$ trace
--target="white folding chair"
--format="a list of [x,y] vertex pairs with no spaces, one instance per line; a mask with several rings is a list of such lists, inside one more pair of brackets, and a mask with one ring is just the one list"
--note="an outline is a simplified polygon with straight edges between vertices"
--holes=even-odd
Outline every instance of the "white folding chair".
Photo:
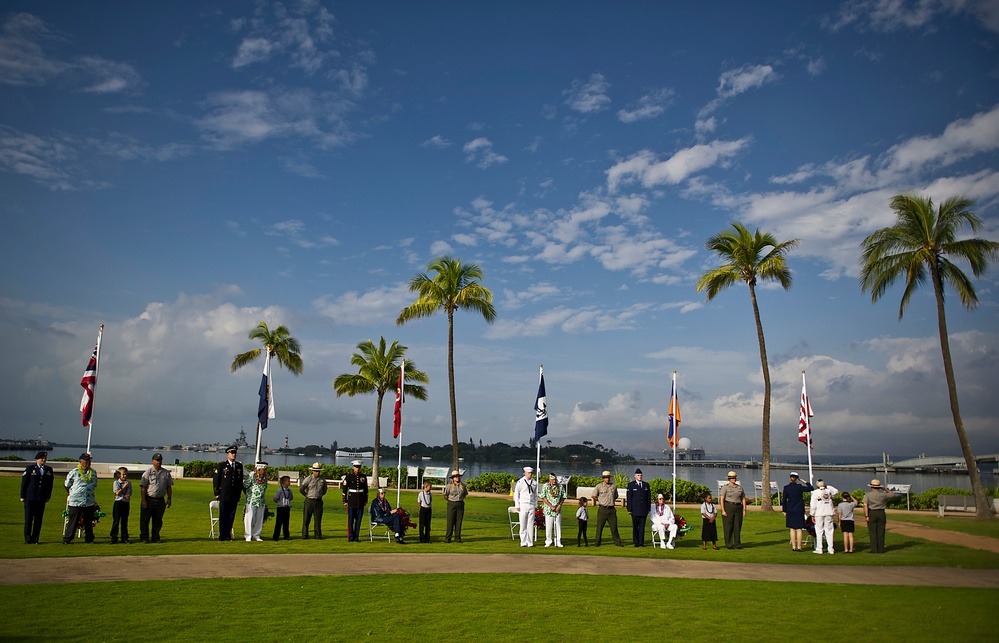
[[[387,540],[391,541],[394,536],[390,526],[384,523],[376,522],[373,513],[369,508],[369,519],[370,523],[369,530],[369,542],[372,542],[376,536],[375,532],[380,527],[384,528],[384,536]],[[379,535],[380,539],[383,536]]]
[[[510,531],[512,540],[519,538],[520,530],[520,522],[519,511],[513,506],[508,506],[508,515],[510,523]],[[538,528],[537,524],[532,516],[531,522],[533,526],[535,542],[537,540]]]
[[209,503],[210,521],[210,539],[216,539],[216,531],[219,521],[219,500],[213,500]]

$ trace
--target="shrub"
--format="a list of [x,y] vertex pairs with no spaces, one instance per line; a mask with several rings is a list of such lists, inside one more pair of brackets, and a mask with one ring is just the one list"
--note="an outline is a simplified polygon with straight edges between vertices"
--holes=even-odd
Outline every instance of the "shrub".
[[491,493],[508,493],[515,478],[513,475],[506,473],[484,473],[479,476],[466,480],[467,487],[471,491]]

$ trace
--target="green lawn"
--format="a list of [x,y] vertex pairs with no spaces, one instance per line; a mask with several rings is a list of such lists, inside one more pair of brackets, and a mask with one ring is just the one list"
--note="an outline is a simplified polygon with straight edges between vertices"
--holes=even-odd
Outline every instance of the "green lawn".
[[977,520],[971,515],[948,515],[941,519],[936,513],[927,512],[918,514],[912,513],[901,514],[894,516],[889,513],[889,520],[895,520],[917,524],[925,526],[975,535],[999,538],[999,520]]
[[[273,641],[377,639],[381,640],[572,641],[684,640],[765,641],[805,638],[819,626],[823,641],[990,640],[994,634],[995,590],[855,586],[625,577],[457,574],[437,575],[267,578],[19,586],[0,587],[0,601],[23,605],[25,597],[44,610],[17,609],[4,616],[3,640],[158,641],[201,641],[211,639]],[[821,627],[814,613],[815,600],[827,606]],[[875,605],[881,610],[875,619],[862,616]],[[831,614],[849,614],[850,618],[829,621]]]
[[[97,526],[98,544],[86,545],[80,540],[70,546],[60,545],[65,492],[58,487],[46,513],[40,546],[23,546],[23,510],[18,498],[19,477],[4,476],[0,478],[0,541],[13,544],[0,551],[0,558],[47,557],[68,557],[86,555],[202,554],[219,553],[333,553],[396,552],[525,553],[510,538],[507,510],[510,500],[502,497],[472,497],[467,500],[462,545],[442,543],[445,503],[437,497],[433,527],[434,542],[427,546],[415,543],[403,548],[388,542],[348,544],[345,537],[346,516],[337,494],[328,494],[324,519],[325,541],[300,540],[302,496],[296,497],[291,518],[293,541],[250,543],[221,543],[209,540],[208,502],[212,499],[211,483],[201,480],[179,480],[175,486],[174,505],[166,514],[161,545],[138,544],[139,504],[134,499],[130,523],[133,545],[109,545],[110,515]],[[646,548],[623,547],[575,548],[576,529],[573,511],[567,513],[563,530],[565,550],[534,548],[530,553],[541,556],[581,555],[733,561],[757,563],[790,563],[816,565],[843,565],[944,566],[966,568],[999,568],[999,555],[892,534],[887,535],[888,553],[883,556],[808,556],[790,552],[782,514],[750,512],[743,528],[743,551],[701,551],[696,509],[683,509],[679,513],[698,526],[671,552]],[[110,514],[111,480],[101,480],[98,490],[98,501]],[[619,510],[620,533],[624,539],[630,538],[630,519],[623,510]],[[862,522],[858,522],[857,549],[862,552],[867,548],[867,534]],[[416,513],[415,491],[403,492],[401,504]],[[265,522],[264,536],[269,535],[273,523]],[[237,539],[242,533],[242,521],[237,521]],[[591,511],[591,526],[597,512]],[[837,532],[837,546],[842,536]],[[605,531],[605,542],[611,541]]]

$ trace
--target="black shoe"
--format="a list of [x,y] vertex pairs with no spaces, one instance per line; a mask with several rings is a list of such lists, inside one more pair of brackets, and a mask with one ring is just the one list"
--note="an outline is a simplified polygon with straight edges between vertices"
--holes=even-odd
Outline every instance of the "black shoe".
[[118,542],[118,540],[116,539],[111,539],[110,544],[117,544]]
[[443,541],[448,544],[451,543],[451,539],[447,538]]
[[123,539],[121,542],[121,543],[126,544],[130,544],[130,543],[129,539]]
[[456,538],[454,542],[461,543],[463,542],[461,538]]

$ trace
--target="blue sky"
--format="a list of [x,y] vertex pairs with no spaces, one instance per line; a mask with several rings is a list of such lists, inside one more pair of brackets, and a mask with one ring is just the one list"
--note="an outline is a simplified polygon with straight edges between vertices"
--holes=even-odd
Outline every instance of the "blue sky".
[[[989,239],[999,240],[999,3],[994,0],[859,1],[839,3],[582,3],[117,3],[113,13],[80,2],[6,2],[0,20],[0,205],[6,228],[0,313],[6,360],[4,435],[80,441],[79,383],[100,323],[106,324],[93,439],[99,443],[225,442],[254,427],[259,366],[229,374],[231,356],[254,346],[245,335],[259,320],[287,324],[303,345],[304,375],[275,371],[276,411],[266,442],[370,444],[373,434],[375,397],[335,398],[330,384],[363,339],[399,339],[431,381],[428,401],[406,404],[405,441],[450,442],[444,316],[395,327],[398,312],[413,299],[405,284],[434,257],[448,253],[479,264],[495,297],[496,323],[459,312],[454,325],[460,439],[525,443],[532,434],[538,365],[544,363],[553,443],[592,441],[634,454],[662,451],[671,373],[678,370],[683,435],[712,454],[759,452],[763,377],[747,287],[735,286],[707,304],[693,285],[715,262],[703,242],[736,220],[801,244],[789,257],[795,283],[788,293],[766,285],[758,292],[774,384],[773,452],[804,455],[795,435],[802,370],[807,370],[818,458],[824,454],[959,453],[942,376],[932,292],[920,292],[899,323],[897,289],[876,305],[858,288],[858,245],[867,234],[894,221],[888,200],[900,192],[973,198]],[[949,299],[947,311],[964,420],[976,452],[999,452],[997,269],[976,282],[981,306],[971,314]]]

